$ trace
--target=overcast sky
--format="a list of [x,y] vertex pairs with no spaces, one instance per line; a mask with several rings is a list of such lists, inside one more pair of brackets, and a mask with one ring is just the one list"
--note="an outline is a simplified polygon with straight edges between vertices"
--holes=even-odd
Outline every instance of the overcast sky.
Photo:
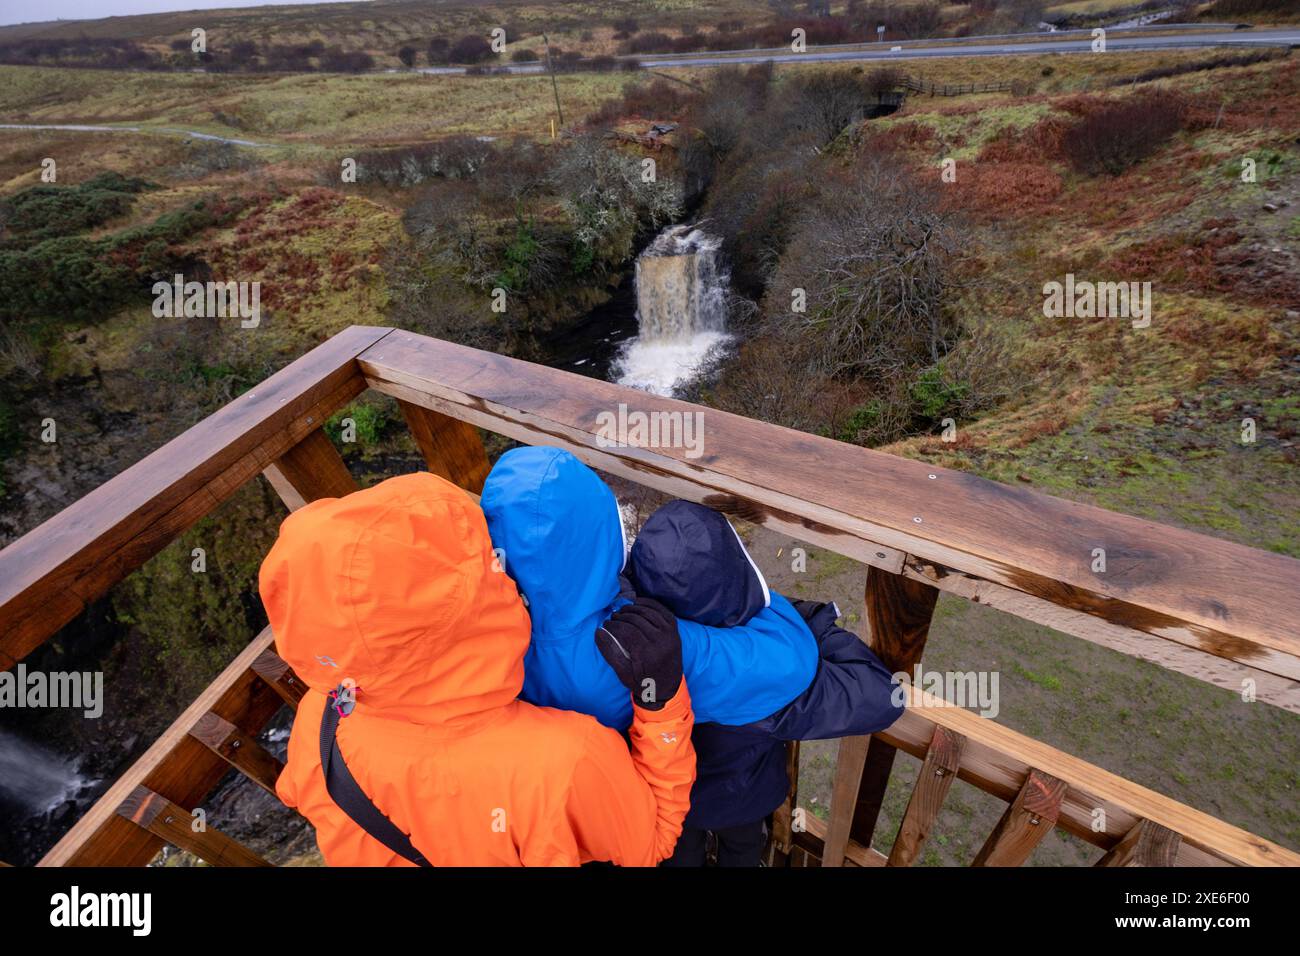
[[[0,25],[61,19],[94,19],[112,16],[189,10],[276,5],[287,3],[303,3],[305,0],[0,0]],[[344,2],[344,0],[306,0],[306,2]]]

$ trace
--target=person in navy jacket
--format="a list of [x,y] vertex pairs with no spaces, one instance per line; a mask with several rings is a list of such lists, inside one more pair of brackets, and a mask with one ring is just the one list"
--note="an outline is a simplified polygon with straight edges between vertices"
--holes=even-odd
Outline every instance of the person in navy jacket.
[[[766,818],[783,802],[788,790],[784,742],[868,734],[889,727],[903,711],[893,698],[894,685],[890,672],[857,636],[835,625],[840,613],[834,604],[800,601],[793,604],[818,644],[818,663],[812,680],[796,698],[763,718],[743,725],[697,720],[693,735],[697,756],[697,778],[691,793],[691,807],[675,852],[664,866],[704,866],[708,833],[716,838],[720,866],[758,866]],[[727,518],[704,506],[676,499],[659,508],[643,526],[632,548],[626,573],[635,592],[663,603],[680,619],[721,628],[741,628],[763,611],[767,585]]]
[[[486,480],[480,500],[499,565],[514,581],[526,603],[532,624],[521,697],[530,703],[585,713],[622,733],[632,720],[632,698],[597,648],[595,634],[611,614],[630,601],[620,586],[627,554],[620,510],[613,492],[596,473],[567,451],[546,447],[520,447],[501,455]],[[782,595],[768,594],[756,571],[743,582],[745,622],[722,617],[718,626],[678,618],[683,670],[696,720],[742,725],[762,718],[795,700],[807,688],[818,668],[817,642],[794,607]]]

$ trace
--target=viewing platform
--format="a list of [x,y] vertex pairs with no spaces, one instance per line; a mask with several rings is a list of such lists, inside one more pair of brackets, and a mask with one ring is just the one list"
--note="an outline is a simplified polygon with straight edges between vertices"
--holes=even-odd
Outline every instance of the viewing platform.
[[[591,467],[840,554],[866,565],[861,635],[891,670],[911,673],[922,657],[936,600],[943,591],[1138,658],[1289,711],[1300,712],[1300,560],[652,394],[390,328],[354,326],[331,338],[0,552],[0,669],[12,668],[95,601],[250,481],[264,475],[289,510],[357,487],[322,425],[368,388],[395,398],[429,469],[477,495],[490,468],[479,428],[517,441],[567,449]],[[1054,826],[1096,847],[1096,866],[1300,865],[1299,854],[964,709],[948,706],[909,686],[907,711],[888,731],[840,742],[828,821],[799,810],[797,784],[775,816],[768,860],[772,865],[907,866],[917,861],[955,778],[1006,802],[1005,813],[970,862],[978,866],[1020,866]],[[307,688],[275,653],[270,628],[257,635],[46,855],[40,865],[143,866],[169,843],[216,865],[268,865],[258,854],[212,827],[194,833],[189,815],[233,767],[273,794],[281,764],[257,739],[282,706],[295,707]],[[691,447],[635,447],[610,443],[606,423],[621,407],[648,415],[699,416],[704,428]],[[924,761],[896,838],[875,826],[898,750]],[[1093,571],[1097,548],[1105,551],[1106,571]],[[798,769],[798,743],[788,746],[791,768]]]

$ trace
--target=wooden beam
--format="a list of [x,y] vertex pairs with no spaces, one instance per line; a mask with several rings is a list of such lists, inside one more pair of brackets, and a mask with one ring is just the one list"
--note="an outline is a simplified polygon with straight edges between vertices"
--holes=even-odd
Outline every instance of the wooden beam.
[[256,784],[278,799],[275,788],[276,781],[285,765],[262,747],[253,736],[245,733],[233,724],[212,712],[208,712],[190,729],[189,733]]
[[357,490],[357,486],[336,448],[322,429],[315,429],[266,468],[262,472],[289,510],[294,511],[312,501],[324,498],[339,498]]
[[[795,834],[796,850],[803,853],[804,866],[823,866],[822,858],[829,823],[809,813],[807,817],[807,829]],[[881,853],[873,848],[863,846],[850,839],[845,849],[843,862],[843,866],[871,868],[884,867],[888,859]]]
[[11,667],[110,588],[219,505],[366,387],[355,365],[357,355],[392,331],[388,328],[351,327],[327,341],[0,551],[0,619],[6,623],[0,637],[0,670]]
[[475,494],[480,494],[490,468],[483,443],[477,428],[464,421],[406,401],[398,402],[413,437],[421,451],[430,471]]
[[[911,673],[922,657],[938,593],[933,586],[875,568],[868,568],[865,592],[867,640],[873,651],[892,673]],[[880,737],[874,737],[866,747],[850,834],[854,840],[866,846],[871,845],[897,751]]]
[[1180,834],[1145,819],[1139,821],[1119,842],[1096,863],[1096,867],[1168,867],[1176,865],[1181,839]]
[[261,857],[216,829],[203,825],[196,831],[193,813],[140,785],[117,808],[117,814],[134,825],[179,848],[188,851],[213,866],[244,866],[267,867],[271,865]]
[[1022,865],[1045,835],[1054,828],[1067,787],[1064,782],[1035,769],[1031,769],[1021,789],[973,861],[972,866],[1016,867]]
[[40,866],[139,866],[147,864],[161,846],[157,835],[133,825],[118,814],[118,808],[141,786],[184,808],[195,808],[229,770],[229,763],[189,734],[209,710],[249,734],[256,734],[283,704],[281,697],[253,673],[250,666],[272,643],[273,637],[268,627],[244,649],[135,763],[101,797],[42,859]]
[[903,575],[932,585],[945,593],[987,606],[1220,687],[1240,696],[1250,686],[1257,699],[1294,713],[1300,713],[1300,682],[1117,624],[1014,589],[909,557],[904,564]]
[[[901,571],[900,553],[1002,585],[1114,623],[1282,677],[1300,679],[1300,640],[1291,623],[1300,619],[1300,561],[1283,556],[909,460],[405,332],[396,332],[358,358],[368,382],[379,391],[523,441],[565,447],[596,468],[777,528],[888,570]],[[647,448],[616,446],[601,425],[621,407],[633,412],[705,416],[704,446],[674,441]],[[1093,550],[1106,550],[1108,572],[1092,572]]]
[[914,787],[898,833],[888,857],[888,866],[911,866],[919,856],[959,769],[966,738],[944,727],[936,726]]
[[307,689],[305,682],[298,678],[292,669],[276,652],[272,646],[263,651],[252,663],[251,669],[277,693],[285,703],[296,710]]

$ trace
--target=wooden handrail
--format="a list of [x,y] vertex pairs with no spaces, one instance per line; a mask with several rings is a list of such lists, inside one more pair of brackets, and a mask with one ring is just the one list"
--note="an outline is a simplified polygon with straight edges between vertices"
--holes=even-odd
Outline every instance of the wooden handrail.
[[233,494],[364,389],[355,361],[357,355],[392,331],[386,328],[351,327],[324,343],[0,551],[0,669],[8,669],[122,579]]
[[[983,581],[1022,601],[1014,611],[1031,618],[1027,605],[1062,607],[1061,626],[1095,640],[1083,620],[1094,617],[1109,626],[1107,633],[1132,633],[1195,652],[1202,680],[1224,668],[1231,678],[1259,677],[1259,697],[1294,707],[1294,683],[1300,679],[1300,560],[914,461],[402,331],[395,331],[357,357],[368,383],[377,390],[524,442],[562,446],[597,468],[774,528],[885,570],[921,577],[944,590]],[[620,407],[650,415],[699,415],[704,428],[702,453],[681,447],[611,447],[602,440],[600,415],[617,415]],[[1092,572],[1095,548],[1105,550],[1107,572]]]

